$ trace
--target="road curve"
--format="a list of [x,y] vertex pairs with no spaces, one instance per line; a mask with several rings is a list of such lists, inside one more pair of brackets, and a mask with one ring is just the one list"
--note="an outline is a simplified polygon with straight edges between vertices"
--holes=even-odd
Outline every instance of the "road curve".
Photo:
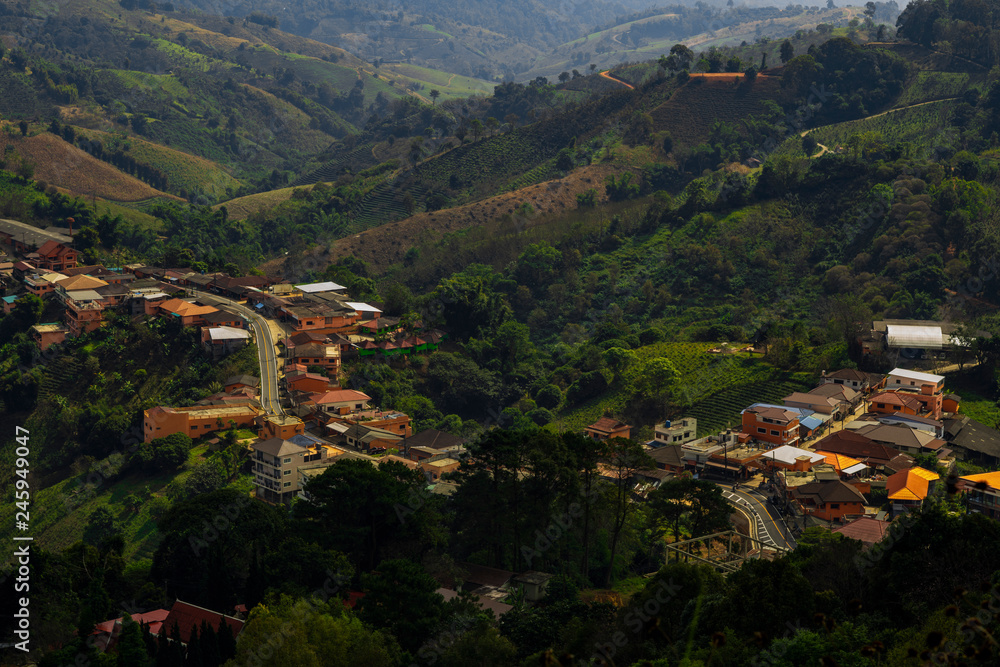
[[783,522],[768,506],[767,499],[756,492],[747,492],[742,490],[732,491],[730,485],[721,482],[723,496],[733,505],[741,509],[745,514],[748,510],[755,520],[756,536],[763,543],[786,549],[795,549],[796,543],[785,527]]
[[620,84],[630,89],[634,89],[634,86],[614,76],[609,74],[607,70],[600,72],[600,76]]
[[257,344],[260,369],[261,388],[260,399],[262,407],[271,415],[285,416],[285,413],[280,404],[278,388],[277,352],[267,320],[250,309],[227,298],[213,294],[191,290],[196,293],[201,301],[211,305],[225,305],[244,317],[249,323]]

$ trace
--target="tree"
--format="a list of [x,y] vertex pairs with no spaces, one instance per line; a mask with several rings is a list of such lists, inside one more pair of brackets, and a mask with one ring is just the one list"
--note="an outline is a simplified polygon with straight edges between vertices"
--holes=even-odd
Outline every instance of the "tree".
[[635,506],[631,499],[631,493],[633,477],[637,472],[656,468],[653,461],[639,443],[622,438],[612,438],[607,441],[604,462],[614,486],[614,495],[611,533],[610,560],[603,587],[609,587],[613,578],[620,539],[624,528]]
[[569,72],[565,71],[563,71],[558,75],[558,79],[561,83],[565,83],[569,80],[571,76]]
[[485,124],[486,128],[489,129],[491,138],[493,136],[495,131],[499,126],[500,124],[497,118],[491,116],[486,119]]
[[235,657],[226,665],[246,665],[260,663],[262,655],[273,655],[276,646],[280,646],[280,652],[266,664],[299,665],[329,665],[335,667],[346,667],[350,665],[363,665],[375,667],[390,667],[401,663],[400,647],[389,633],[366,628],[362,621],[345,610],[339,598],[333,598],[331,602],[316,602],[314,598],[297,600],[283,594],[274,604],[262,605],[253,608],[235,646]]
[[785,39],[780,46],[780,59],[783,64],[789,62],[794,56],[794,48],[789,39]]
[[35,170],[35,164],[32,162],[22,157],[17,168],[17,175],[26,183],[33,178]]
[[482,134],[484,129],[484,123],[479,119],[473,119],[470,123],[470,128],[473,134],[475,142],[477,141]]
[[387,629],[398,639],[402,648],[411,652],[416,651],[439,626],[445,615],[444,598],[436,591],[439,585],[419,564],[403,559],[383,560],[374,572],[362,576],[362,585],[365,595],[358,603],[358,614],[361,619],[372,627]]
[[432,89],[429,94],[432,100],[432,103],[436,105],[436,101],[440,96],[441,95],[440,91],[436,89]]
[[751,66],[746,70],[744,74],[746,79],[751,82],[756,79],[758,73],[755,67]]
[[815,151],[817,147],[818,143],[816,139],[810,134],[805,134],[802,138],[802,147],[804,152],[807,156],[811,156]]
[[669,56],[663,57],[659,61],[661,66],[671,71],[681,71],[689,69],[695,58],[694,52],[684,44],[676,44],[671,48]]
[[304,537],[319,544],[351,555],[359,569],[372,570],[379,561],[386,545],[393,541],[402,542],[418,531],[424,519],[434,518],[429,509],[422,506],[420,512],[412,511],[415,498],[420,498],[424,482],[423,473],[409,469],[397,462],[384,463],[376,468],[363,459],[343,460],[328,467],[323,474],[310,480],[308,487],[309,499],[296,505],[294,515]]
[[19,122],[19,128],[21,133],[23,137],[27,136],[29,128],[28,123],[23,120]]

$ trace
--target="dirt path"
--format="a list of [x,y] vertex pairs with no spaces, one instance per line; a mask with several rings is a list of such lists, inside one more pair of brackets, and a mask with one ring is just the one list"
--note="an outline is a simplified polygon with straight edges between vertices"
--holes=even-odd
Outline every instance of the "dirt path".
[[449,79],[446,84],[446,87],[451,85],[452,81],[456,75],[456,74],[453,73],[449,78]]
[[[842,122],[846,123],[855,122],[877,118],[888,114],[931,104],[959,99],[959,97],[953,97],[951,98],[943,98],[892,109],[862,118]],[[835,123],[828,125],[808,129],[800,133],[800,137],[804,137],[810,132],[841,123]],[[816,145],[822,146],[820,143]]]
[[618,78],[611,75],[606,71],[602,71],[599,76],[601,76],[615,82],[619,83],[623,85],[629,89],[634,89],[634,86]]

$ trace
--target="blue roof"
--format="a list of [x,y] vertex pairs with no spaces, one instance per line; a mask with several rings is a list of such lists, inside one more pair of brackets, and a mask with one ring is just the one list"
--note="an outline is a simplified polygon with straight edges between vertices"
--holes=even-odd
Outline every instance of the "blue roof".
[[264,304],[262,303],[258,303],[254,305],[256,309],[262,309],[264,306]]
[[2,297],[4,302],[8,303],[13,303],[18,299],[20,295],[9,295],[11,296],[6,296]]
[[808,416],[800,419],[800,424],[810,430],[817,428],[822,425],[823,421],[815,416]]

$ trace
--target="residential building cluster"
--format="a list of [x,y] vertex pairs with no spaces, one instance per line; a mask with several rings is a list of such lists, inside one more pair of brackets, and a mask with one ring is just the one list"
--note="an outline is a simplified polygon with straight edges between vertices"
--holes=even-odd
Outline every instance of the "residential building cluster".
[[[635,489],[640,495],[683,472],[708,479],[747,483],[752,479],[768,494],[778,511],[799,529],[810,525],[837,526],[868,539],[883,534],[885,521],[922,505],[942,483],[939,473],[916,465],[915,457],[934,461],[939,469],[952,470],[959,460],[990,468],[1000,467],[1000,432],[959,413],[959,396],[946,392],[944,376],[900,368],[881,375],[850,369],[822,373],[814,390],[786,395],[781,404],[755,403],[742,410],[740,426],[715,434],[699,436],[697,419],[688,417],[658,423],[653,426],[654,437],[645,446],[657,469],[636,473]],[[960,488],[968,493],[970,507],[1000,519],[1000,472],[963,477]],[[593,438],[627,437],[633,427],[609,416],[584,429]],[[887,503],[887,512],[877,509]]]

